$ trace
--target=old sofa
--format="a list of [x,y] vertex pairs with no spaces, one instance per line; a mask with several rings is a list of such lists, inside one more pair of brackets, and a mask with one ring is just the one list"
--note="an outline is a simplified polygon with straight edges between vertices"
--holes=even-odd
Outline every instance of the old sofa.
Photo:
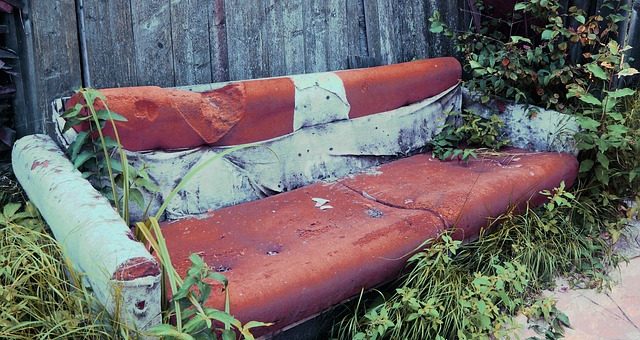
[[[572,154],[571,133],[574,126],[566,116],[539,109],[539,115],[527,115],[529,108],[496,103],[508,124],[505,132],[518,148],[464,162],[457,160],[439,161],[425,151],[433,137],[441,131],[451,112],[459,112],[463,104],[481,116],[492,110],[479,104],[460,87],[461,66],[454,58],[438,58],[380,67],[169,89],[150,87],[104,90],[110,109],[129,118],[117,128],[133,166],[149,166],[149,174],[161,190],[144,194],[153,211],[163,203],[170,191],[191,168],[234,145],[255,142],[258,146],[239,150],[197,174],[168,207],[161,227],[178,273],[185,274],[192,252],[201,255],[211,268],[229,277],[231,312],[242,321],[261,320],[275,325],[257,332],[264,335],[276,334],[368,289],[395,278],[408,258],[425,240],[453,227],[459,239],[473,239],[490,219],[513,207],[544,202],[538,191],[555,188],[562,181],[571,186],[577,174],[577,161]],[[44,135],[28,136],[17,142],[13,152],[15,173],[76,267],[83,271],[100,300],[113,311],[117,302],[122,303],[121,314],[142,330],[160,321],[160,267],[104,199],[73,167],[61,150],[74,139],[74,130],[56,135],[56,142]],[[208,303],[222,309],[223,292],[216,288]],[[54,103],[55,113],[79,99]]]

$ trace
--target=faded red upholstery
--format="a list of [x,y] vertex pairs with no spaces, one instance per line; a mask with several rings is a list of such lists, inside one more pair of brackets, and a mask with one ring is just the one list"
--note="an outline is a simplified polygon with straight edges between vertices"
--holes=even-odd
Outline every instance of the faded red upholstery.
[[[288,134],[294,131],[295,98],[297,90],[292,76],[234,82],[222,88],[200,93],[177,89],[161,88],[152,86],[105,89],[100,91],[107,97],[109,109],[127,118],[127,122],[115,122],[123,146],[130,151],[182,149],[204,145],[227,146],[263,141]],[[355,118],[395,109],[436,95],[457,84],[461,76],[461,64],[454,58],[446,57],[421,60],[391,65],[325,73],[338,77],[350,107],[349,118]],[[66,105],[70,107],[82,100],[81,95],[74,95]],[[105,135],[114,136],[111,125],[106,124]]]
[[[270,330],[264,329],[258,332],[273,331],[304,319],[359,293],[362,288],[371,288],[395,278],[404,265],[409,254],[424,241],[455,225],[459,228],[457,237],[474,237],[489,219],[504,212],[513,204],[522,204],[533,197],[532,204],[541,204],[544,198],[537,194],[540,190],[556,188],[562,180],[571,186],[577,174],[577,161],[572,155],[553,153],[528,153],[512,149],[503,155],[465,162],[451,161],[443,162],[422,154],[385,164],[375,171],[343,179],[333,183],[319,183],[264,199],[214,211],[205,219],[194,218],[165,223],[162,228],[173,262],[179,273],[184,274],[189,266],[189,254],[198,253],[213,268],[224,271],[230,282],[231,312],[242,321],[257,320],[276,323]],[[207,303],[222,309],[224,296],[218,288]],[[317,208],[311,198],[325,198],[333,208],[324,210]]]

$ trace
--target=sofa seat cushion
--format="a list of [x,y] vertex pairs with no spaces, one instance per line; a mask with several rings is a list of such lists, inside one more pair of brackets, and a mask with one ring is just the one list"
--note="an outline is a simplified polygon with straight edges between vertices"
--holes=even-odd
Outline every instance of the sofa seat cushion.
[[[417,250],[423,242],[454,226],[458,229],[456,238],[474,238],[490,219],[517,205],[522,206],[529,200],[534,204],[541,204],[545,198],[537,192],[557,187],[563,180],[569,187],[577,176],[577,161],[572,155],[556,153],[529,153],[518,150],[510,150],[498,155],[488,156],[467,162],[438,160],[423,154],[395,161],[363,173],[329,183],[318,183],[263,199],[213,211],[205,218],[191,218],[165,223],[161,226],[174,264],[181,276],[185,274],[190,264],[189,255],[197,253],[215,270],[223,273],[229,280],[231,313],[244,322],[254,320],[276,323],[270,328],[259,332],[274,331],[312,316],[359,293],[362,288],[372,288],[395,278],[404,266],[408,256]],[[223,308],[224,294],[219,286],[206,303],[217,308]]]

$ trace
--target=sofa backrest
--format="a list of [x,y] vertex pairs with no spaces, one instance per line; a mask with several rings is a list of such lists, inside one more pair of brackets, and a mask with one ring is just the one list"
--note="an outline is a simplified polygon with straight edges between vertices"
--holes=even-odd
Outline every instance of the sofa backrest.
[[[449,112],[460,111],[462,97],[459,85],[462,69],[455,58],[436,58],[373,68],[262,79],[201,86],[191,90],[144,87],[101,90],[106,96],[109,109],[126,117],[128,121],[116,123],[123,146],[129,151],[129,159],[136,167],[147,166],[150,177],[160,188],[159,193],[143,192],[152,212],[160,206],[169,193],[190,169],[232,146],[248,143],[257,145],[236,151],[222,160],[214,162],[192,179],[167,209],[167,218],[176,219],[298,188],[316,182],[345,176],[415,152],[425,147],[442,128]],[[133,210],[133,217],[141,217],[142,211]],[[79,97],[72,97],[68,105],[78,102]],[[105,133],[113,134],[108,124]]]

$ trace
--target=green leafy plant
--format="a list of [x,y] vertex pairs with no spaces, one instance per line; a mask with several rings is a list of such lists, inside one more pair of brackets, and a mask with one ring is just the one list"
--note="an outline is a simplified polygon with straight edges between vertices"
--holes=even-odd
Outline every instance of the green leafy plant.
[[532,304],[523,309],[523,313],[529,321],[537,322],[530,326],[538,335],[543,336],[543,339],[548,340],[562,339],[564,336],[564,331],[565,327],[571,327],[568,316],[561,311],[556,306],[556,301],[549,297],[537,300]]
[[[125,152],[121,145],[115,121],[125,122],[126,118],[112,111],[108,107],[105,96],[97,90],[89,88],[82,88],[77,92],[83,100],[67,110],[62,116],[65,120],[64,132],[73,128],[80,128],[75,139],[69,146],[67,153],[75,167],[79,169],[87,179],[111,201],[116,209],[127,223],[129,223],[129,202],[133,201],[142,209],[146,208],[142,192],[143,188],[155,193],[159,189],[149,178],[146,167],[137,169],[130,165]],[[110,124],[114,134],[114,139],[104,134],[103,130],[107,124]]]
[[432,155],[442,160],[453,158],[453,159],[468,160],[470,157],[477,158],[477,148],[493,150],[498,150],[509,144],[509,140],[504,137],[502,131],[504,127],[504,123],[497,115],[493,115],[488,119],[476,115],[467,111],[460,113],[453,113],[449,114],[451,119],[445,125],[441,133],[436,136],[432,142]]
[[[512,18],[496,19],[481,12],[490,10],[479,6],[483,19],[479,28],[473,31],[454,32],[443,23],[438,12],[431,19],[431,32],[440,32],[454,39],[464,58],[464,69],[472,76],[465,81],[468,87],[483,94],[482,101],[486,102],[493,96],[555,109],[575,116],[582,130],[576,136],[580,153],[580,170],[584,186],[591,187],[593,199],[605,205],[617,200],[620,195],[634,196],[640,186],[637,139],[639,135],[635,89],[625,85],[629,76],[637,75],[639,71],[629,66],[626,54],[631,47],[616,40],[619,35],[619,25],[631,12],[624,1],[604,1],[596,13],[589,15],[579,7],[564,8],[558,0],[532,0],[516,3]],[[514,35],[514,27],[529,23],[524,36]]]
[[[516,3],[512,18],[499,19],[483,14],[491,11],[480,6],[481,25],[474,31],[454,32],[443,24],[437,13],[431,18],[431,30],[445,34],[455,40],[464,58],[464,67],[471,77],[465,82],[471,89],[482,93],[482,101],[487,101],[492,97],[505,98],[555,109],[573,116],[581,129],[575,136],[579,152],[580,174],[576,191],[580,191],[580,207],[597,212],[599,220],[583,219],[583,227],[591,230],[599,228],[602,234],[611,236],[610,242],[615,242],[622,226],[622,199],[637,196],[640,189],[640,148],[638,144],[640,129],[638,114],[638,94],[636,89],[627,85],[631,83],[629,76],[636,75],[639,71],[629,66],[626,55],[630,48],[624,41],[617,42],[619,23],[631,13],[623,1],[604,1],[595,13],[590,14],[578,7],[563,8],[559,1],[532,0]],[[518,31],[516,27],[527,23],[527,29]],[[575,209],[569,213],[576,214],[585,209]],[[456,146],[446,145],[447,149],[455,150]]]

